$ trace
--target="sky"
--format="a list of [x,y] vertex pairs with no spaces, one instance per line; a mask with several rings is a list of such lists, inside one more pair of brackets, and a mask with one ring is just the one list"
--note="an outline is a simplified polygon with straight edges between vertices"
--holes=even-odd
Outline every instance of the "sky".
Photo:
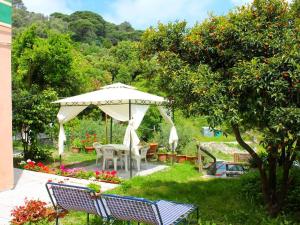
[[210,13],[217,15],[221,15],[225,14],[236,7],[251,2],[251,0],[23,0],[24,3],[28,10],[49,15],[54,12],[59,12],[67,14],[70,14],[76,11],[81,11],[86,10],[98,13],[107,21],[119,24],[125,21],[129,22],[135,29],[145,29],[150,26],[156,26],[158,22],[166,23],[178,20],[185,20],[188,22],[188,26],[193,26],[196,22],[200,22],[207,18]]

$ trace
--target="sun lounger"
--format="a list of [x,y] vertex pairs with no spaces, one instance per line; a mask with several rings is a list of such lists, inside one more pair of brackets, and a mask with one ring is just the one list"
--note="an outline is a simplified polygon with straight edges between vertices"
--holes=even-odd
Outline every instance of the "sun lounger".
[[70,210],[86,212],[87,214],[87,225],[89,222],[89,214],[97,215],[101,217],[105,220],[109,220],[109,214],[105,205],[105,204],[101,198],[97,198],[95,192],[91,189],[83,187],[76,186],[57,183],[49,182],[46,185],[46,187],[52,203],[56,211],[56,225],[58,225],[58,217],[59,213],[63,210]]

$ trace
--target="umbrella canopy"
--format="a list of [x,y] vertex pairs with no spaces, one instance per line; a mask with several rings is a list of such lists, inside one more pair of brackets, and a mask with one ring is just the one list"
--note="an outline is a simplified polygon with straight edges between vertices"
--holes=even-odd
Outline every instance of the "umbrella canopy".
[[[120,121],[128,121],[128,126],[125,133],[123,144],[130,148],[130,155],[132,147],[138,146],[140,141],[136,133],[136,131],[150,105],[157,105],[161,114],[165,119],[172,126],[169,140],[169,144],[172,144],[174,150],[177,146],[178,138],[175,126],[172,120],[162,106],[169,102],[162,97],[140,91],[133,87],[120,83],[115,83],[115,84],[104,86],[100,90],[62,99],[52,103],[59,103],[61,106],[57,116],[60,126],[58,145],[60,156],[63,152],[64,148],[64,142],[66,139],[63,124],[69,121],[75,117],[88,106],[92,104],[97,105],[100,109],[113,118]],[[130,172],[132,175],[132,169],[130,165]]]
[[154,105],[163,105],[168,102],[162,97],[151,94],[144,92],[138,90],[134,87],[120,83],[115,83],[115,84],[104,86],[100,90],[87,93],[75,96],[62,99],[54,102],[54,103],[58,103],[63,106],[64,105],[78,105],[87,106],[91,104],[98,105],[110,105],[129,104],[129,99],[131,102],[131,104]]

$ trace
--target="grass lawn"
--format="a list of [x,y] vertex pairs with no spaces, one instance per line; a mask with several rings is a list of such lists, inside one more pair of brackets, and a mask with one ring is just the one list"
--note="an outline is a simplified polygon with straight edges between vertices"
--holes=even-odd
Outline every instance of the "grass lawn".
[[[126,182],[116,189],[109,192],[111,193],[148,198],[152,200],[163,199],[176,201],[186,203],[192,203],[198,205],[200,209],[200,224],[208,225],[217,224],[235,225],[242,224],[248,225],[263,224],[291,224],[282,217],[275,219],[270,219],[265,213],[264,209],[260,206],[244,198],[239,192],[241,184],[239,179],[209,179],[201,178],[198,172],[190,165],[184,164],[177,164],[165,171],[156,173],[146,177],[136,177]],[[62,220],[62,224],[85,224],[86,217],[84,213],[72,212]],[[100,221],[96,219],[92,224],[96,224]]]

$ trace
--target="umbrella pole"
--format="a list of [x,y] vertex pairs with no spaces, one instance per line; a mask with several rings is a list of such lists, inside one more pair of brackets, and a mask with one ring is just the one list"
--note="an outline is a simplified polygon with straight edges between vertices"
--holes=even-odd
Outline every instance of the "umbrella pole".
[[108,144],[108,132],[107,119],[107,114],[105,114],[105,132],[106,130],[105,134],[106,132],[105,138],[106,136],[106,144]]
[[110,121],[110,144],[112,144],[112,133],[113,123],[113,119],[111,116]]
[[[130,178],[132,178],[132,144],[131,131],[130,134],[130,141],[129,150],[129,154],[130,170]],[[129,122],[130,124],[131,116],[131,100],[129,100]]]
[[[175,144],[173,140],[172,145],[172,153],[173,151],[172,160],[172,166],[174,163],[174,158],[173,160],[174,157],[173,156],[175,152]],[[172,117],[173,123],[175,123],[174,108],[174,102],[172,102]]]

